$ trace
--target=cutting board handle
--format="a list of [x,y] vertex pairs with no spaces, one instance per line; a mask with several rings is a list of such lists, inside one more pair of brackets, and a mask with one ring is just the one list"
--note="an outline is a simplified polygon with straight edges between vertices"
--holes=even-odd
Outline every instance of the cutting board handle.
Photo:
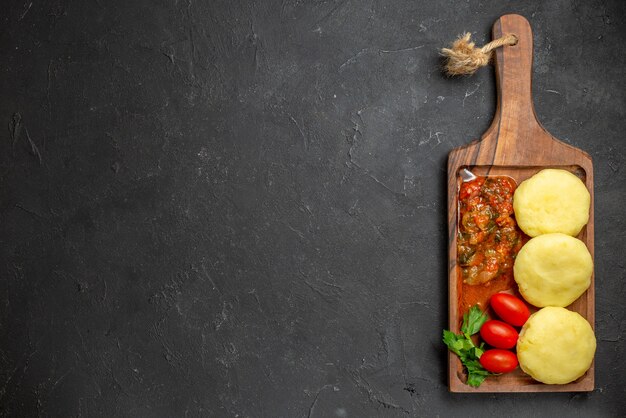
[[[498,98],[496,114],[494,118],[494,124],[498,122],[500,131],[532,131],[540,126],[535,114],[532,97],[532,72],[533,50],[533,37],[530,24],[524,17],[514,14],[501,16],[494,24],[492,31],[493,39],[499,38],[505,34],[511,33],[517,35],[518,41],[516,45],[500,47],[495,50],[495,67]],[[531,116],[524,118],[519,115],[526,115]]]

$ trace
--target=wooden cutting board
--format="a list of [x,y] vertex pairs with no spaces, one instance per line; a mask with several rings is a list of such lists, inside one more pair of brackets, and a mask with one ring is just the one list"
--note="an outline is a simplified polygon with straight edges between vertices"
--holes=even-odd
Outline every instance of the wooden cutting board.
[[[503,16],[495,22],[492,29],[493,39],[500,38],[503,34],[512,33],[518,36],[518,44],[496,48],[495,66],[497,89],[497,107],[492,124],[480,139],[450,152],[448,162],[449,271],[449,329],[458,334],[463,313],[459,308],[464,287],[457,267],[458,197],[459,187],[462,181],[460,174],[464,168],[476,175],[504,175],[512,177],[517,184],[544,168],[561,168],[573,172],[585,183],[591,195],[590,221],[578,236],[586,245],[593,258],[594,254],[594,197],[592,160],[588,154],[555,138],[538,122],[532,99],[532,77],[533,39],[530,24],[524,17],[512,14]],[[535,381],[518,369],[511,373],[488,378],[479,388],[472,388],[464,383],[466,376],[457,356],[449,351],[449,388],[451,392],[552,392],[591,391],[594,387],[594,364],[587,373],[576,381],[565,385],[547,385]],[[590,288],[568,308],[581,314],[594,328],[594,277],[592,276]]]

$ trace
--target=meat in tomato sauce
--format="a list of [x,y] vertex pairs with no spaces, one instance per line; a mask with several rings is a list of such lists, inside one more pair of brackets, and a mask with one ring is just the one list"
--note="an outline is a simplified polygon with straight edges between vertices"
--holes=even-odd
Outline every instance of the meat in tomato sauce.
[[517,226],[513,216],[513,196],[516,186],[515,181],[508,177],[498,176],[482,176],[461,184],[459,198],[459,230],[457,244],[457,251],[458,263],[461,269],[463,282],[472,285],[485,284],[503,274],[510,275],[515,257],[523,244],[522,233]]

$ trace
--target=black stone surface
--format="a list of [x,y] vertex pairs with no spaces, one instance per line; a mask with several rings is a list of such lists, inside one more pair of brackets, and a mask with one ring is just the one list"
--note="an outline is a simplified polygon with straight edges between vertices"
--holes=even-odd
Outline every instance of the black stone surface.
[[[626,103],[625,9],[622,1],[355,1],[247,1],[9,0],[2,3],[0,38],[0,261],[0,403],[3,416],[253,417],[552,416],[624,416],[626,409],[624,336],[626,299],[624,194]],[[445,352],[439,338],[447,319],[445,169],[447,152],[478,137],[487,127],[495,109],[494,71],[485,68],[472,78],[446,79],[440,73],[437,50],[463,31],[473,31],[479,44],[489,40],[491,25],[501,14],[517,12],[529,18],[535,33],[534,94],[538,116],[552,134],[591,153],[595,163],[597,322],[596,390],[579,394],[454,395],[447,392]]]

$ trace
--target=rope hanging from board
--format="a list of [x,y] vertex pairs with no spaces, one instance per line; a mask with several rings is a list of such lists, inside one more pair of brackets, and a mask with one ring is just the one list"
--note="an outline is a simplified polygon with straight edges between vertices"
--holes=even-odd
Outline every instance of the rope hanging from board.
[[509,46],[517,44],[519,38],[514,34],[504,34],[503,36],[488,43],[482,47],[477,47],[471,40],[471,33],[465,33],[454,41],[451,48],[443,48],[440,53],[447,59],[443,70],[450,76],[470,75],[480,68],[487,65],[492,58],[494,49],[504,46]]

